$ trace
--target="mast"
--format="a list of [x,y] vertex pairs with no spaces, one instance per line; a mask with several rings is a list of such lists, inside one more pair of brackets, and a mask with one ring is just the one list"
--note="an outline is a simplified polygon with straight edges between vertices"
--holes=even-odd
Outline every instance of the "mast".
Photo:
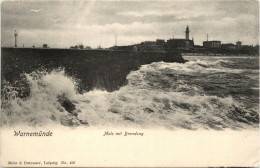
[[15,29],[14,33],[15,39],[15,47],[17,47],[17,38],[18,34]]
[[117,34],[115,34],[115,46],[117,46]]

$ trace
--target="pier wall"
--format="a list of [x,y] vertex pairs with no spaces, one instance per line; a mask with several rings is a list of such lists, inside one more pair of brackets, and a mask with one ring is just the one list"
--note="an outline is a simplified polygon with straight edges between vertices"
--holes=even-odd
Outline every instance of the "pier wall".
[[108,91],[116,90],[127,83],[126,76],[133,70],[137,70],[142,65],[160,61],[171,62],[185,62],[180,53],[176,52],[135,52],[123,51],[101,50],[84,50],[62,49],[44,49],[22,48],[2,48],[1,53],[1,79],[9,82],[13,85],[20,78],[21,74],[30,73],[36,70],[45,70],[49,72],[55,69],[61,68],[65,70],[66,75],[71,76],[78,82],[78,91],[83,92],[88,91],[94,88],[104,89]]

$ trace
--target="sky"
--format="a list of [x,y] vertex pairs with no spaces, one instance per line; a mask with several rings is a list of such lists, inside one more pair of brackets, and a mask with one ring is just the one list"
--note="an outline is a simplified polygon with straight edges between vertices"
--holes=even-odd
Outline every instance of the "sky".
[[184,1],[93,1],[84,1],[80,0],[68,1],[21,1],[1,1],[1,46],[5,47],[10,46],[14,46],[14,30],[18,31],[18,47],[32,47],[32,44],[40,48],[43,44],[47,44],[52,48],[68,48],[76,45],[81,44],[95,48],[99,45],[106,48],[115,45],[115,37],[117,37],[117,45],[129,45],[139,43],[143,41],[154,41],[157,39],[162,39],[167,40],[171,38],[177,38],[184,39],[186,26],[189,25],[190,31],[190,40],[193,36],[195,45],[201,45],[207,38],[207,33],[209,36],[209,40],[218,40],[224,43],[234,43],[239,39],[243,44],[254,45],[258,44],[259,32],[259,2],[254,0],[244,1],[222,1],[218,0]]

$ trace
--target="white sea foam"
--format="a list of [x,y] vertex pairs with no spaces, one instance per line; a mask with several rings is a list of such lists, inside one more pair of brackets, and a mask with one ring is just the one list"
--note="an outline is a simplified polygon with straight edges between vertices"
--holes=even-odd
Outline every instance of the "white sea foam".
[[[218,67],[223,60],[212,62],[199,61],[190,61],[185,64],[160,62],[142,66],[139,70],[133,71],[127,76],[128,84],[113,92],[95,90],[81,94],[77,94],[75,86],[75,81],[71,78],[64,75],[64,71],[54,72],[42,74],[36,73],[26,75],[28,81],[30,85],[31,95],[28,99],[22,100],[19,98],[10,99],[7,105],[2,110],[2,124],[7,125],[15,125],[24,124],[34,126],[52,125],[52,124],[76,126],[86,122],[88,126],[100,127],[101,126],[124,126],[147,127],[160,126],[172,129],[182,128],[189,129],[194,129],[203,128],[207,129],[240,128],[248,127],[249,122],[246,117],[252,115],[247,111],[243,111],[239,103],[234,100],[231,96],[222,98],[216,96],[206,95],[199,86],[185,84],[180,80],[176,80],[175,83],[166,75],[188,73],[208,73],[218,71],[227,71]],[[62,94],[75,105],[77,116],[72,115],[62,106],[57,97]],[[239,116],[235,113],[241,113]]]
[[191,61],[184,63],[186,64],[172,63],[167,63],[161,62],[160,64],[156,63],[153,64],[155,64],[155,68],[163,69],[167,69],[167,68],[175,71],[178,73],[201,73],[208,73],[225,72],[236,73],[240,73],[244,71],[243,69],[235,69],[224,67],[221,65],[223,64],[232,62],[229,60],[221,60],[211,61],[201,60],[197,60],[195,61]]

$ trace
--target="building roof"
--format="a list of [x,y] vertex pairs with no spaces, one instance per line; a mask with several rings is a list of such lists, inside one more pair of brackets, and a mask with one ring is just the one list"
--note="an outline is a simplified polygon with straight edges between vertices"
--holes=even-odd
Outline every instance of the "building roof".
[[192,40],[180,39],[170,39],[168,40],[166,41],[194,41]]
[[222,42],[217,40],[213,40],[211,41],[202,41],[205,42]]

